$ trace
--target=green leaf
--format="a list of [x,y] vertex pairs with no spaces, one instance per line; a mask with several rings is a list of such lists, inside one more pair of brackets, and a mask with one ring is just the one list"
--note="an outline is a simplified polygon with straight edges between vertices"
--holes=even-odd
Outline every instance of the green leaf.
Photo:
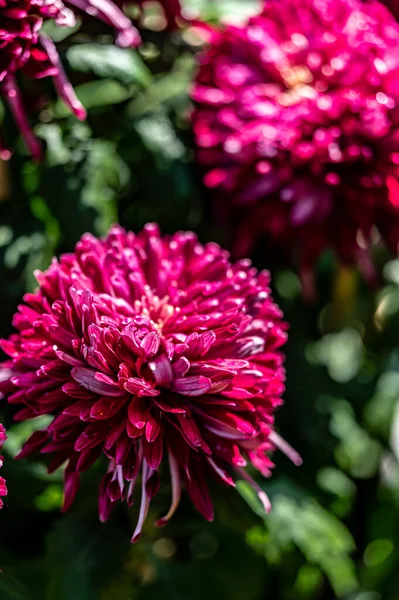
[[88,149],[84,170],[85,184],[82,190],[82,204],[95,210],[97,214],[94,224],[97,232],[103,236],[107,233],[111,225],[117,221],[118,217],[115,203],[115,199],[120,192],[126,188],[129,182],[130,176],[129,170],[118,154],[116,147],[112,142],[104,140],[98,139],[92,141]]
[[69,48],[66,55],[69,63],[73,69],[83,72],[91,72],[101,77],[115,79],[125,84],[139,83],[142,87],[151,84],[151,74],[138,53],[132,49],[123,49],[113,45],[106,45],[94,43],[86,43],[84,44],[76,45]]
[[247,537],[249,544],[263,552],[268,561],[275,564],[280,563],[283,554],[291,551],[295,547],[299,549],[309,563],[317,566],[325,573],[336,593],[340,595],[349,593],[357,589],[357,583],[354,564],[349,556],[355,547],[354,541],[345,526],[334,516],[317,503],[314,499],[302,494],[292,485],[292,495],[288,486],[284,486],[286,490],[281,494],[278,483],[269,485],[272,501],[272,512],[268,515],[262,514],[256,494],[248,484],[239,481],[238,490],[245,499],[263,519],[267,528],[263,535],[258,526],[248,532]]
[[186,98],[188,88],[192,79],[195,67],[195,63],[190,55],[184,55],[175,62],[172,72],[155,79],[151,86],[147,88],[131,101],[127,109],[128,116],[133,118],[140,117],[154,110],[163,104],[181,97]]
[[[119,82],[109,79],[104,80],[88,82],[75,87],[75,93],[85,108],[89,109],[97,107],[103,107],[121,103],[132,96],[132,90],[124,86]],[[70,109],[60,100],[55,103],[54,113],[57,118],[63,118],[69,116],[71,113]]]
[[80,517],[68,517],[58,522],[54,530],[49,536],[47,546],[47,561],[49,578],[46,589],[46,600],[99,600],[92,584],[89,571],[93,565],[93,553],[98,540],[96,534],[89,531],[86,523]]
[[61,164],[65,164],[70,158],[71,153],[65,142],[63,135],[62,129],[58,124],[48,123],[37,125],[34,132],[46,142],[47,150],[46,155],[47,165],[51,167]]
[[35,286],[32,274],[33,269],[43,267],[43,262],[48,244],[43,231],[43,225],[33,216],[25,202],[18,203],[17,198],[11,202],[0,202],[0,221],[1,225],[0,240],[0,278],[2,291],[0,317],[0,329],[2,338],[9,331],[12,314],[14,313],[24,291]]
[[46,554],[47,562],[48,578],[46,588],[45,600],[99,600],[101,596],[101,591],[114,580],[119,580],[122,575],[126,554],[132,548],[126,531],[116,527],[113,521],[102,525],[95,516],[72,514],[60,519],[48,537]]
[[215,1],[209,0],[184,0],[184,4],[187,10],[199,11],[203,20],[217,20],[224,17],[229,19],[229,22],[239,23],[244,22],[251,16],[259,14],[262,4],[261,0],[219,0]]
[[77,19],[75,25],[71,27],[61,27],[56,24],[54,20],[49,19],[44,22],[41,29],[45,33],[55,42],[60,42],[79,30],[81,25],[81,20]]
[[362,363],[364,348],[360,334],[355,328],[346,328],[337,333],[332,333],[324,335],[322,339],[308,345],[307,352],[308,359],[313,364],[322,364],[327,367],[330,377],[334,380],[341,383],[345,383],[353,379],[358,373]]
[[94,138],[90,129],[86,123],[80,123],[70,118],[62,127],[58,124],[41,124],[38,129],[41,135],[47,142],[47,165],[46,176],[43,180],[41,190],[41,198],[35,196],[31,203],[34,214],[45,223],[49,238],[63,241],[68,239],[69,247],[77,242],[77,232],[94,231],[101,235],[106,234],[111,224],[118,220],[116,198],[128,188],[130,177],[129,169],[121,157],[114,142],[101,138]]
[[1,571],[0,578],[0,597],[4,600],[32,600],[32,596],[29,591],[14,575],[11,570],[6,568]]
[[357,422],[355,413],[352,407],[346,400],[341,399],[331,400],[330,406],[331,416],[331,421],[330,425],[331,431],[341,442],[335,451],[336,457],[339,466],[350,473],[353,477],[360,478],[369,478],[374,476],[379,467],[382,448],[380,443],[371,437],[365,429]]
[[354,496],[356,492],[356,487],[352,480],[344,473],[338,469],[333,467],[325,467],[318,472],[317,477],[317,481],[320,488],[329,493],[334,494],[341,498],[350,498]]

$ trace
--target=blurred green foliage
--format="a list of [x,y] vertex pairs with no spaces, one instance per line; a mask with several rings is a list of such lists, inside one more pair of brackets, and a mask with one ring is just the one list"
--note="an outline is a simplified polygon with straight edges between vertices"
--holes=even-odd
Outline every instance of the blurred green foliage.
[[[99,472],[88,473],[72,513],[61,517],[62,471],[49,477],[42,462],[13,463],[11,459],[32,430],[42,426],[39,421],[13,425],[11,406],[0,405],[0,421],[7,425],[9,437],[3,471],[8,481],[9,495],[0,516],[0,599],[5,600],[212,600],[330,600],[399,600],[399,266],[399,259],[389,260],[383,253],[376,257],[381,271],[381,289],[367,289],[354,272],[341,271],[330,255],[323,258],[317,276],[318,299],[310,306],[301,299],[299,279],[293,271],[260,251],[254,258],[255,265],[272,269],[275,294],[290,324],[285,405],[277,414],[277,427],[302,455],[305,463],[299,470],[277,455],[274,478],[260,482],[273,501],[273,511],[266,516],[249,486],[240,481],[237,494],[230,490],[215,490],[216,523],[205,524],[186,499],[169,527],[158,531],[151,523],[168,499],[169,490],[164,485],[147,522],[144,537],[136,547],[128,543],[136,508],[129,514],[122,507],[105,526],[98,523],[95,510]],[[0,267],[1,289],[0,334],[5,337],[11,330],[11,319],[24,292],[35,287],[32,270],[45,268],[54,254],[71,250],[85,230],[102,236],[113,221],[137,231],[146,221],[157,220],[165,232],[186,228],[195,230],[202,240],[224,241],[224,234],[213,225],[211,201],[193,161],[192,137],[186,120],[190,110],[188,90],[195,68],[193,57],[200,45],[186,32],[169,34],[148,28],[143,31],[144,46],[136,51],[109,46],[105,30],[87,35],[79,24],[72,31],[48,30],[57,42],[76,91],[89,112],[86,124],[72,118],[63,104],[50,96],[33,118],[36,132],[46,146],[46,160],[41,166],[30,161],[7,115],[0,116],[15,142],[16,153],[0,174]],[[210,21],[228,19],[240,20],[256,8],[257,2],[234,0],[186,0],[186,6]]]

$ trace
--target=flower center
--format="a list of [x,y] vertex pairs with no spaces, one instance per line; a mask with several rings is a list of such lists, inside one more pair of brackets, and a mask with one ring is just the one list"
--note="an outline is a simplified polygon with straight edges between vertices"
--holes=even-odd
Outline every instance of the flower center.
[[283,106],[290,106],[296,104],[305,98],[310,99],[316,97],[316,92],[310,84],[313,82],[313,76],[309,68],[304,65],[299,65],[295,66],[285,66],[280,69],[281,76],[287,89],[279,95],[279,103]]
[[140,315],[149,319],[155,331],[160,334],[164,325],[174,314],[174,313],[179,311],[179,308],[174,306],[169,303],[170,297],[167,295],[161,298],[154,294],[149,286],[145,286],[144,290],[145,292],[141,299],[134,302],[134,308],[138,315]]

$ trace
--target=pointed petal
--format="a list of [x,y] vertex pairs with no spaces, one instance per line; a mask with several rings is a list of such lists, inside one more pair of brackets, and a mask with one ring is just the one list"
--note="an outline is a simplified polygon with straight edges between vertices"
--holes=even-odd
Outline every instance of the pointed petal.
[[76,367],[72,369],[71,374],[72,378],[84,388],[96,394],[107,396],[120,396],[124,395],[124,391],[119,388],[116,383],[112,381],[109,377],[106,377],[103,373],[97,372],[89,368],[81,367]]
[[193,503],[197,509],[207,521],[213,521],[214,517],[212,502],[210,495],[203,468],[204,467],[195,460],[192,460],[189,468],[190,474],[190,479],[186,481],[186,487]]
[[181,496],[181,481],[178,467],[177,463],[169,449],[168,453],[172,487],[172,501],[169,510],[166,515],[158,520],[156,524],[158,526],[165,526],[174,514],[179,504]]
[[211,380],[206,377],[200,376],[189,376],[187,377],[179,378],[174,380],[172,385],[172,389],[177,392],[183,395],[192,397],[199,396],[207,393],[210,389],[212,384]]
[[145,427],[147,420],[148,405],[148,401],[144,398],[135,397],[130,401],[128,408],[128,417],[130,422],[138,429],[142,429]]
[[132,543],[136,543],[140,539],[142,532],[142,528],[147,515],[149,507],[150,499],[146,491],[146,484],[150,474],[147,464],[146,460],[143,458],[142,467],[142,494],[141,503],[138,522],[132,537]]
[[74,500],[79,487],[79,474],[74,471],[70,471],[69,472],[67,468],[64,475],[64,499],[63,501],[62,512],[68,511],[72,504]]
[[302,465],[302,459],[300,455],[278,434],[273,430],[269,435],[269,440],[281,451],[291,460],[294,465],[298,466]]
[[53,76],[55,86],[58,94],[79,120],[85,120],[86,116],[86,111],[74,92],[73,88],[67,77],[55,45],[51,39],[42,33],[40,36],[40,41],[47,54],[50,61],[57,70],[57,74]]

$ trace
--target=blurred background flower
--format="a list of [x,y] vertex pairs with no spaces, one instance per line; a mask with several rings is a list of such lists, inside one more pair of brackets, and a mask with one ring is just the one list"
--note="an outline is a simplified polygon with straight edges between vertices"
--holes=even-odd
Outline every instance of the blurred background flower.
[[367,278],[374,278],[367,249],[378,234],[395,254],[399,239],[398,184],[398,59],[399,27],[389,12],[381,3],[356,0],[284,2],[269,0],[260,15],[253,17],[243,26],[229,26],[211,31],[209,46],[199,58],[200,67],[192,93],[196,106],[193,116],[193,126],[198,148],[197,156],[205,171],[204,184],[214,189],[221,223],[233,228],[232,243],[235,254],[246,255],[261,237],[277,246],[279,251],[294,259],[306,276],[326,248],[332,248],[344,263],[358,262]]

